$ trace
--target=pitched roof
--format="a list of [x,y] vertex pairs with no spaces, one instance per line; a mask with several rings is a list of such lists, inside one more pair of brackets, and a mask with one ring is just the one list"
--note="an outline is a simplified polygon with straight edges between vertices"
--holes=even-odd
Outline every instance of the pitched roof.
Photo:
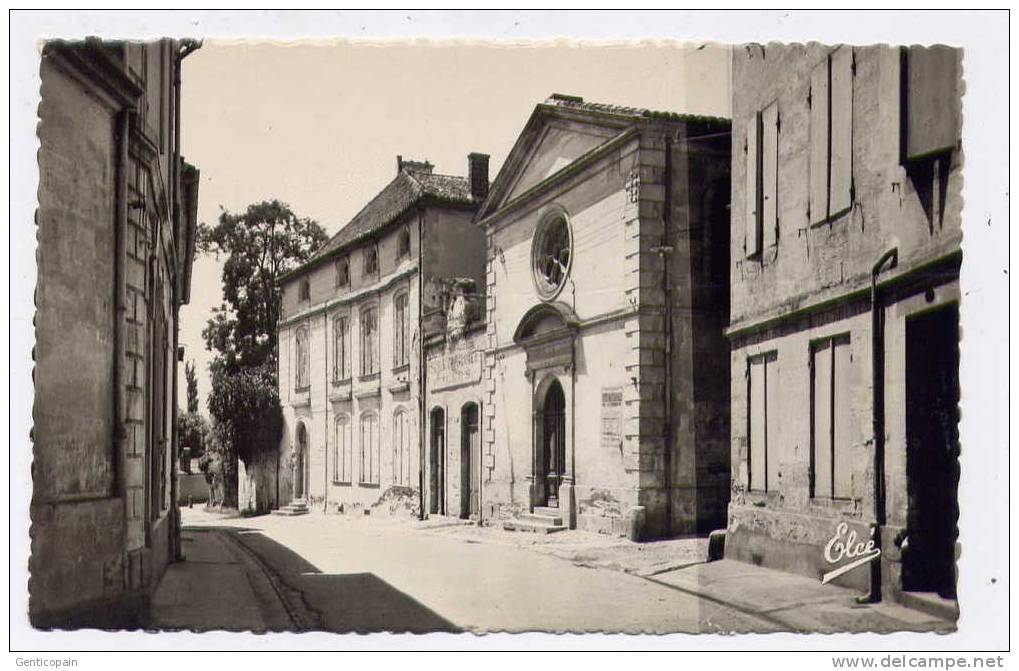
[[302,265],[283,276],[280,280],[286,280],[346,247],[371,236],[392,223],[421,200],[427,199],[431,201],[459,206],[470,206],[475,204],[467,178],[417,171],[406,167],[344,226],[323,245]]
[[715,123],[728,124],[730,120],[720,117],[677,113],[669,111],[663,111],[594,102],[585,102],[582,97],[569,95],[553,93],[539,106],[552,107],[622,117],[662,119],[668,121],[680,121],[706,123],[710,124]]

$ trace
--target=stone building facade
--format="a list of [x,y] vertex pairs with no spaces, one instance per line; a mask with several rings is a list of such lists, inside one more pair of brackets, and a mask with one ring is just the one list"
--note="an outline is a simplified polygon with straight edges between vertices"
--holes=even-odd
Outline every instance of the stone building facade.
[[728,348],[724,335],[728,305],[728,215],[730,147],[728,121],[588,103],[574,96],[553,95],[535,110],[508,157],[477,217],[486,235],[486,342],[481,401],[482,515],[505,517],[509,527],[576,527],[640,539],[709,530],[724,525],[729,483],[728,410]]
[[174,476],[178,310],[188,302],[196,226],[198,171],[183,161],[180,152],[180,79],[182,59],[198,46],[195,42],[166,40],[146,44],[89,42],[79,43],[49,42],[42,50],[39,120],[39,187],[35,345],[29,616],[36,627],[131,626],[140,624],[149,595],[166,567],[180,552]]
[[282,279],[282,315],[279,327],[279,389],[284,417],[284,433],[275,464],[268,464],[259,480],[266,495],[241,491],[242,505],[266,509],[298,501],[298,512],[305,504],[331,511],[370,507],[391,494],[420,506],[423,400],[422,317],[440,306],[448,279],[467,278],[480,286],[484,271],[484,234],[472,225],[473,214],[488,188],[488,156],[470,154],[467,178],[435,174],[431,163],[398,159],[397,176],[306,263]]
[[829,544],[833,537],[875,541],[881,560],[843,574],[836,582],[903,600],[941,602],[954,596],[958,467],[959,270],[961,254],[960,52],[950,49],[752,44],[733,51],[732,243],[731,248],[732,490],[725,555],[820,578],[845,562]]

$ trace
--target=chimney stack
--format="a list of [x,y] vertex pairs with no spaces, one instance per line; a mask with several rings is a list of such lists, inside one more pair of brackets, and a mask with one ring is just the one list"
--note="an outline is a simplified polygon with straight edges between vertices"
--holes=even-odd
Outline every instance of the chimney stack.
[[477,201],[483,200],[487,196],[489,188],[489,155],[478,153],[470,153],[468,156],[468,180],[472,196]]
[[427,174],[432,174],[434,166],[427,159],[423,161],[417,161],[408,159],[404,160],[400,154],[397,158],[398,174],[405,171],[422,173]]

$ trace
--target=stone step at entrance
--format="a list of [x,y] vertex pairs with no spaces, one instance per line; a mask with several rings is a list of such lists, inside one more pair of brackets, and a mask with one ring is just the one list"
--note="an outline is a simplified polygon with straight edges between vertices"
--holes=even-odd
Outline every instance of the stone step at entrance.
[[272,515],[291,516],[295,516],[308,514],[309,510],[307,502],[303,500],[295,500],[288,504],[278,509],[271,511]]
[[505,521],[502,526],[505,530],[547,534],[565,530],[561,511],[557,508],[541,507],[535,507],[533,513],[526,513],[515,519]]

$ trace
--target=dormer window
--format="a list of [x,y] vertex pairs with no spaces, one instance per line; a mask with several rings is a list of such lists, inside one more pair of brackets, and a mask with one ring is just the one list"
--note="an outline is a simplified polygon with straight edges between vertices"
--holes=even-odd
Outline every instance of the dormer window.
[[397,259],[400,260],[410,255],[410,233],[409,228],[405,227],[400,231],[398,238],[397,255]]
[[310,284],[309,280],[305,279],[300,282],[299,289],[299,300],[304,301],[310,301]]
[[349,266],[349,259],[345,257],[344,258],[338,259],[335,264],[335,286],[338,288],[348,286],[350,281]]
[[363,272],[365,276],[373,276],[377,275],[379,270],[378,265],[378,251],[377,246],[373,244],[365,248],[363,254]]

